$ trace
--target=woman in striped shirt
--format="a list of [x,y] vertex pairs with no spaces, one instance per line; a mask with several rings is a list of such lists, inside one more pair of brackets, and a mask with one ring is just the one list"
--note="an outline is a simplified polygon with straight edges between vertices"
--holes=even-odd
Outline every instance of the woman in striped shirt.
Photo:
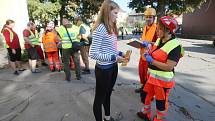
[[96,60],[95,72],[96,80],[96,86],[95,97],[93,106],[93,110],[96,121],[102,121],[102,105],[103,105],[105,112],[105,114],[104,121],[113,121],[113,118],[110,117],[110,99],[112,91],[113,88],[116,81],[117,76],[118,72],[118,67],[117,62],[121,62],[125,61],[124,55],[121,51],[117,51],[117,32],[116,21],[118,12],[120,8],[119,7],[116,3],[110,0],[105,0],[102,5],[100,9],[100,12],[93,29],[92,42],[92,44],[90,50],[90,57],[95,60]]

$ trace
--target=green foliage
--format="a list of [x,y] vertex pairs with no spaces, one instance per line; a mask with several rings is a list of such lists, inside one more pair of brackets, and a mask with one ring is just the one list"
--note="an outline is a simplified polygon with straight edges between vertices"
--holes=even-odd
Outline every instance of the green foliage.
[[26,49],[24,49],[23,51],[22,49],[21,61],[26,62],[28,61],[28,53]]
[[99,7],[104,0],[27,0],[28,2],[28,9],[30,18],[38,20],[43,23],[47,21],[57,19],[57,16],[60,15],[60,18],[66,17],[71,19],[75,16],[80,16],[87,19],[91,19],[93,15],[94,15],[99,11]]
[[183,13],[189,12],[193,12],[196,8],[200,8],[200,6],[207,0],[131,0],[133,1],[129,2],[129,7],[133,9],[135,9],[136,12],[144,12],[145,8],[145,6],[150,5],[154,8],[156,9],[159,14],[159,15],[170,14],[181,15]]
[[77,10],[78,15],[82,17],[83,18],[91,19],[93,16],[94,15],[97,13],[98,13],[99,9],[99,6],[101,6],[101,3],[105,0],[82,0],[79,4],[79,8]]
[[60,2],[53,2],[55,3],[49,2],[41,2],[41,0],[28,0],[28,9],[30,18],[38,20],[42,22],[44,22],[55,19],[56,18],[61,7],[59,3]]

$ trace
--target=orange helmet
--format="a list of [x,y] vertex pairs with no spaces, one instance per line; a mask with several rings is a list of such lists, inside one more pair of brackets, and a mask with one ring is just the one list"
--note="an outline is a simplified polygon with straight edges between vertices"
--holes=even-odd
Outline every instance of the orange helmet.
[[151,16],[149,15],[153,16],[156,16],[156,10],[153,8],[147,8],[144,12],[145,17],[146,16]]
[[171,33],[175,34],[176,30],[177,30],[179,25],[178,24],[177,20],[174,18],[170,16],[164,16],[160,18],[160,20],[164,26],[170,30],[171,32]]

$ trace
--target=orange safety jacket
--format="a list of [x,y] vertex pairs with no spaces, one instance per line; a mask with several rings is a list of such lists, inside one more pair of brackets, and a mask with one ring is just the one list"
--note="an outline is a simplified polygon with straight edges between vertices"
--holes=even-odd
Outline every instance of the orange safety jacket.
[[[156,35],[156,30],[157,26],[154,22],[154,24],[152,24],[148,30],[147,32],[147,28],[145,25],[144,29],[141,39],[143,41],[145,41],[152,42],[155,35]],[[142,48],[144,47],[140,48],[140,53],[141,59],[146,60],[143,54],[146,52],[147,48]]]
[[56,33],[52,32],[47,32],[49,33],[44,34],[42,38],[42,42],[45,50],[45,52],[49,52],[58,51],[57,44],[58,41],[56,39]]
[[[148,82],[154,85],[156,85],[162,87],[169,88],[173,88],[175,83],[175,77],[174,79],[175,73],[174,75],[173,71],[166,71],[154,70],[149,68],[148,70],[149,76],[147,83]],[[153,58],[155,60],[164,63],[168,62],[167,61],[168,55],[172,50],[180,45],[181,47],[181,58],[184,54],[184,50],[183,48],[177,39],[173,39],[167,42],[164,46],[159,49],[157,49],[158,44],[160,43],[160,39],[158,39],[151,49],[150,54]]]

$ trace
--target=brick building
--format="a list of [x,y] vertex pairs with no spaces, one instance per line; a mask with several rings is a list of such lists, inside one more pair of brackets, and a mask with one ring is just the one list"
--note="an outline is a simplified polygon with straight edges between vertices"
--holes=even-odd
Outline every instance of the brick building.
[[215,36],[215,0],[207,0],[207,2],[203,4],[201,8],[200,9],[196,9],[193,13],[184,14],[183,16],[182,29],[182,34],[184,37],[191,38],[212,39],[210,38],[213,36]]

